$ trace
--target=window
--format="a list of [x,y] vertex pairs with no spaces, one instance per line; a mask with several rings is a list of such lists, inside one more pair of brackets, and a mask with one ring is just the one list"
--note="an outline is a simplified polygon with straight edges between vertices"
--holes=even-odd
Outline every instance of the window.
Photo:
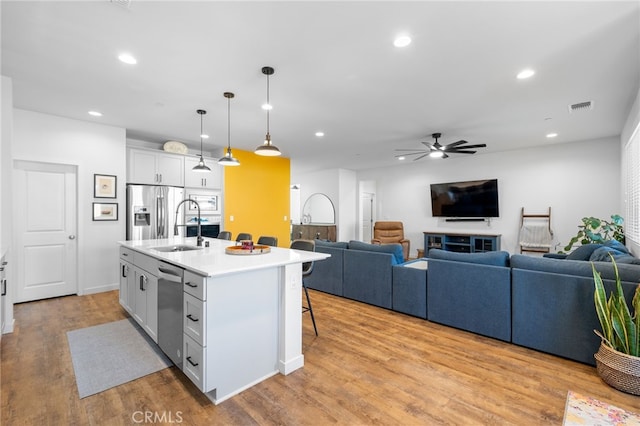
[[625,178],[625,197],[626,201],[625,212],[625,222],[624,226],[626,240],[640,246],[640,122],[624,148],[625,170],[624,176]]

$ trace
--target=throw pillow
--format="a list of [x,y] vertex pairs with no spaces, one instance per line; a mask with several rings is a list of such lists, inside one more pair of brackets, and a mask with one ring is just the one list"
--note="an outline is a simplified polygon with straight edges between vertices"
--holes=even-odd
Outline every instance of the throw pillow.
[[579,247],[572,252],[568,255],[567,255],[566,259],[573,260],[581,260],[585,261],[589,260],[594,251],[603,246],[602,244],[586,244]]
[[627,252],[622,252],[611,247],[604,246],[595,250],[592,254],[589,259],[591,261],[597,261],[610,262],[612,257],[608,254],[611,254],[617,262],[619,257],[629,256]]

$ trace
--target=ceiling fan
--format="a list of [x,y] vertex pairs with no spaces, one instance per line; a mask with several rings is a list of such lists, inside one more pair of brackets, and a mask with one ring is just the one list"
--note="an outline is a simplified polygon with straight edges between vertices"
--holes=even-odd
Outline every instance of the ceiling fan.
[[464,145],[469,143],[463,139],[446,145],[442,145],[437,141],[441,137],[441,133],[433,133],[432,136],[435,140],[435,142],[431,143],[424,141],[421,143],[428,149],[396,149],[396,151],[409,151],[403,154],[396,155],[396,157],[400,157],[412,155],[418,155],[413,161],[419,160],[428,155],[435,158],[447,158],[451,153],[462,154],[473,154],[477,152],[473,149],[486,147],[486,144]]

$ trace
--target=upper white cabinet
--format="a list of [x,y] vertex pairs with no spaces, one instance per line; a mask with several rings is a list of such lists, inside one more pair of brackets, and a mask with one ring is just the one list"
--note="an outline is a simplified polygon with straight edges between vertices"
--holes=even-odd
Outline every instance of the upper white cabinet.
[[195,172],[192,170],[199,162],[199,157],[184,157],[185,167],[185,187],[195,188],[222,189],[222,167],[217,163],[217,159],[209,158],[204,158],[206,164],[211,170],[211,172]]
[[128,151],[128,175],[127,179],[128,183],[147,184],[179,186],[184,186],[184,173],[185,167],[184,162],[185,156],[149,150],[129,148]]

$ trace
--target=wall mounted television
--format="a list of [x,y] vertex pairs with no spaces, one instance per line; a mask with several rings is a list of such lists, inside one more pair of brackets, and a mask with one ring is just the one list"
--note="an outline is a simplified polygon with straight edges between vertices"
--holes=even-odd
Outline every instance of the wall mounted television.
[[498,184],[497,179],[481,180],[431,184],[430,190],[431,194],[432,216],[437,217],[466,218],[490,218],[499,217],[498,188]]

